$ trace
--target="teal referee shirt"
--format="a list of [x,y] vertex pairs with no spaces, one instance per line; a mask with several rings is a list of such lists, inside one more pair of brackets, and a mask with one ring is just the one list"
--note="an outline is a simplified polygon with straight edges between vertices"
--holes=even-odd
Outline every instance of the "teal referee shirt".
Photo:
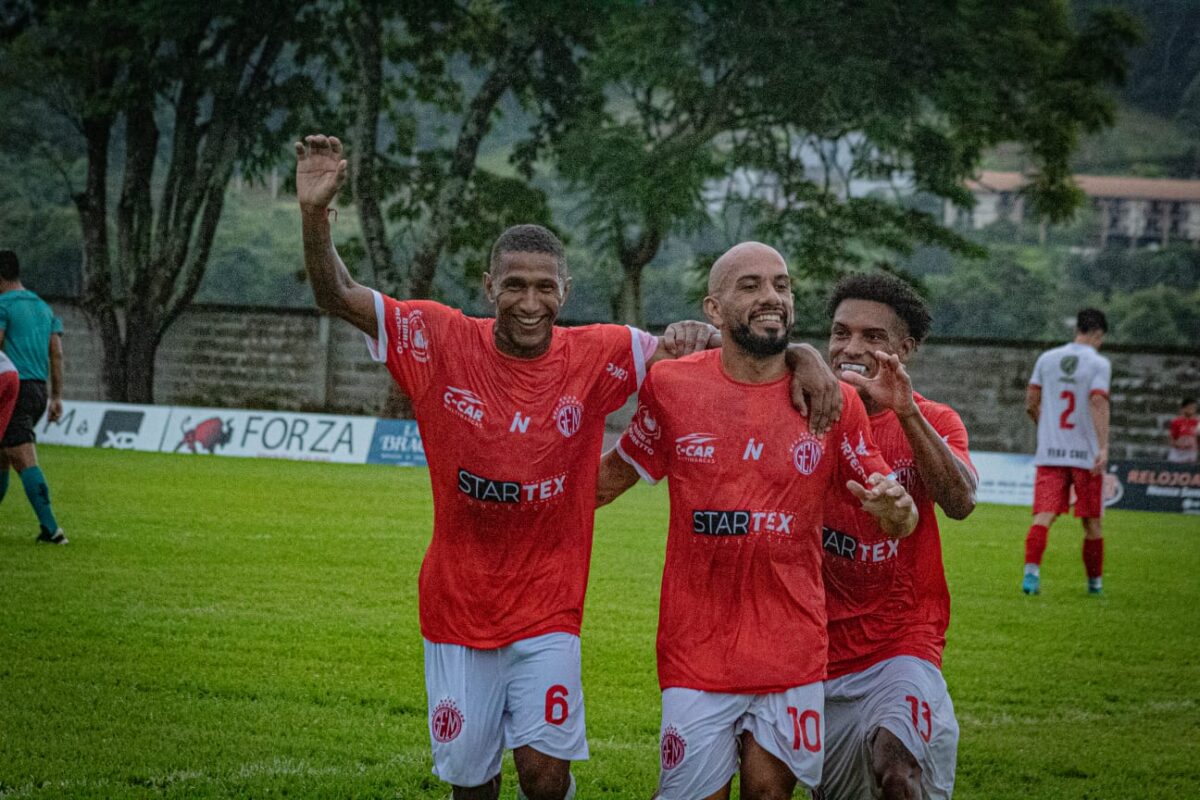
[[63,333],[62,321],[55,316],[49,305],[31,291],[22,289],[0,293],[0,331],[4,332],[3,350],[16,366],[21,380],[47,380],[49,373],[49,353],[50,335]]

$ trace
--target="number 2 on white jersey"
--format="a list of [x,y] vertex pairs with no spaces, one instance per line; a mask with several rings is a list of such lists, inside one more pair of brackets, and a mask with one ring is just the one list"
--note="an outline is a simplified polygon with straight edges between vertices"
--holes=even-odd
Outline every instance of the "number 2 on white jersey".
[[1063,390],[1060,396],[1066,402],[1066,406],[1059,418],[1060,429],[1071,430],[1075,428],[1075,424],[1070,418],[1076,408],[1076,398],[1074,393],[1068,390]]

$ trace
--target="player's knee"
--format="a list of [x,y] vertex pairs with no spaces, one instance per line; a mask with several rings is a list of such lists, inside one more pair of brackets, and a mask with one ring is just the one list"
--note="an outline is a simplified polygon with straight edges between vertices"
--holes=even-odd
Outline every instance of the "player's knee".
[[918,800],[922,797],[921,786],[921,770],[915,760],[897,757],[875,762],[876,774],[883,800]]
[[743,780],[740,795],[744,800],[789,800],[793,795],[792,789],[783,787],[773,783],[765,782],[756,783]]
[[536,767],[518,771],[518,781],[523,795],[530,800],[564,800],[570,787],[570,779],[569,768],[562,769],[540,765]]

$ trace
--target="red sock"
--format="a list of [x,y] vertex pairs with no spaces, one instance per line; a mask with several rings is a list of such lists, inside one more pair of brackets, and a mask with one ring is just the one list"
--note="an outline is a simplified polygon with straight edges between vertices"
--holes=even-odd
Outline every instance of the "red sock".
[[1047,544],[1048,527],[1043,525],[1031,525],[1025,543],[1025,564],[1040,564]]
[[1085,538],[1083,544],[1083,559],[1088,578],[1098,578],[1102,576],[1103,564],[1104,538],[1090,539]]

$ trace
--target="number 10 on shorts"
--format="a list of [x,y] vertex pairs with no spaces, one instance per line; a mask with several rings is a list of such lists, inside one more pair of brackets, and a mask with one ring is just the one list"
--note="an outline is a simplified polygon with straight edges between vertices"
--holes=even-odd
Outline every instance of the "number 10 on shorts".
[[813,709],[807,709],[801,712],[795,707],[790,706],[786,708],[793,725],[793,750],[799,750],[802,746],[809,752],[816,753],[821,752],[820,713]]

